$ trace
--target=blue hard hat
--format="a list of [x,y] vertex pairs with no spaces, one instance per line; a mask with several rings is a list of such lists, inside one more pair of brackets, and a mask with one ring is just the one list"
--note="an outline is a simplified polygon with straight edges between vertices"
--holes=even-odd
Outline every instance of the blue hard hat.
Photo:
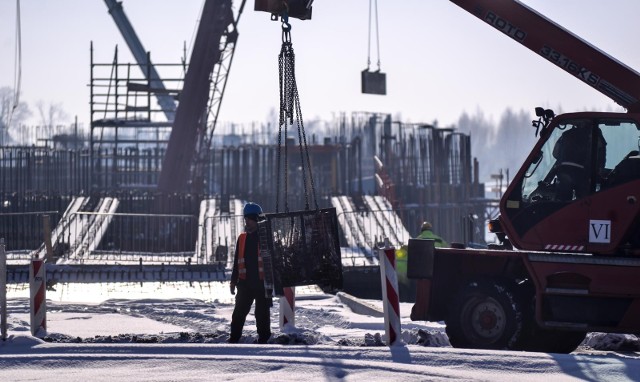
[[244,216],[253,215],[261,215],[263,212],[261,206],[255,203],[250,202],[246,204],[245,205],[243,209],[243,214]]

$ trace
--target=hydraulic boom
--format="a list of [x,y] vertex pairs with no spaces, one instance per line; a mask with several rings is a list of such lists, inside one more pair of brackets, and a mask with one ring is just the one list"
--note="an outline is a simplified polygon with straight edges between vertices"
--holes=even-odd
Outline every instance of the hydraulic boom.
[[640,112],[640,74],[570,32],[517,0],[450,0],[454,3],[564,70],[608,97],[631,112]]

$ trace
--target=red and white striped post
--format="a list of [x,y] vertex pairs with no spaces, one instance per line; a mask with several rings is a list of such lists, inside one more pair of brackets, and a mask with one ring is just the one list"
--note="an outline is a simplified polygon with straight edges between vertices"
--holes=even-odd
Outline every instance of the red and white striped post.
[[44,337],[46,334],[46,268],[44,259],[32,259],[30,267],[30,313],[31,335],[38,337]]
[[280,297],[279,301],[280,309],[280,329],[283,330],[287,327],[291,328],[295,328],[295,287],[286,287],[288,288],[283,288],[284,292],[284,296]]
[[383,300],[383,307],[386,338],[386,343],[388,346],[397,345],[401,345],[403,341],[399,338],[401,331],[399,301],[398,284],[395,262],[395,248],[390,245],[388,238],[385,238],[385,246],[383,250],[379,249],[379,258]]

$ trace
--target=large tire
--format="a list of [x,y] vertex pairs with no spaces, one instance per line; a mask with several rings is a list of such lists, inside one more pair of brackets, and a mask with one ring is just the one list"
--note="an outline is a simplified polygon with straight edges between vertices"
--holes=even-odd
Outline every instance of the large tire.
[[522,315],[521,306],[513,291],[513,285],[508,282],[475,281],[467,284],[456,296],[446,318],[446,332],[453,347],[465,348],[490,349],[513,349],[519,339],[522,328]]
[[521,304],[525,308],[522,334],[515,348],[521,350],[532,352],[557,353],[568,354],[575,350],[584,340],[586,336],[586,332],[562,330],[540,328],[535,319],[535,296],[531,287],[524,287],[520,298]]

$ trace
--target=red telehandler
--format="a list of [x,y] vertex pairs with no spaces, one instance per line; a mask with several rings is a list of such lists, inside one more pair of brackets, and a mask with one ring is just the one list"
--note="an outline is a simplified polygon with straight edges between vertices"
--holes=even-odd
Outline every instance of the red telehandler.
[[607,96],[627,109],[627,113],[585,112],[554,115],[551,110],[536,109],[538,120],[532,121],[539,139],[500,201],[500,216],[489,223],[490,231],[496,234],[500,242],[485,249],[470,249],[458,244],[450,248],[434,248],[432,241],[412,239],[409,243],[408,278],[417,279],[417,297],[410,316],[412,320],[445,321],[447,334],[453,347],[522,350],[565,353],[573,351],[583,340],[587,332],[640,333],[640,74],[610,57],[518,1],[510,0],[450,0],[456,4]]

